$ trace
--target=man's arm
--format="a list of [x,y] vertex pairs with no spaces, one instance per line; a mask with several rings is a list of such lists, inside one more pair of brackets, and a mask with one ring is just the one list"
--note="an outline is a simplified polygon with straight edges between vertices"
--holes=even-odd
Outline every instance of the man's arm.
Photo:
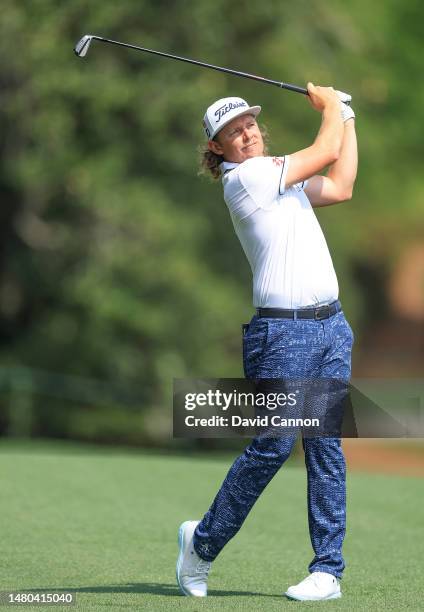
[[315,86],[311,83],[308,83],[309,100],[314,109],[322,113],[322,122],[321,127],[315,140],[311,146],[295,153],[291,154],[286,179],[286,186],[300,182],[313,176],[338,160],[342,143],[344,127],[341,115],[340,99],[333,88]]
[[349,200],[352,196],[353,187],[356,178],[358,158],[356,137],[354,119],[348,119],[345,124],[343,140],[339,158],[330,167],[326,177],[317,175],[309,179],[305,192],[314,207],[325,206]]

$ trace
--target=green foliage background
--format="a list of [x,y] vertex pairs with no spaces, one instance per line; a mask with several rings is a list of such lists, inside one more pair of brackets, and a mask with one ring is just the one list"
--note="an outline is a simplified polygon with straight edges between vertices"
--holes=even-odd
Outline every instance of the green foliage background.
[[[84,33],[92,33],[300,84],[310,80],[352,92],[360,150],[359,178],[352,202],[318,212],[333,254],[345,310],[359,334],[366,319],[365,297],[358,285],[355,270],[367,261],[388,271],[406,244],[423,236],[422,136],[424,92],[421,78],[423,5],[415,0],[390,0],[386,2],[301,0],[295,3],[266,0],[260,3],[189,0],[178,2],[119,1],[3,0],[0,27],[0,139],[1,155],[0,350],[3,386],[0,432],[154,444],[168,440],[172,377],[241,377],[240,324],[252,316],[250,270],[233,231],[219,186],[197,176],[198,146],[203,140],[201,121],[205,108],[216,98],[235,93],[263,106],[262,118],[270,131],[272,154],[289,153],[310,144],[320,120],[303,97],[249,81],[134,52],[94,43],[86,60],[76,59],[71,48]],[[71,390],[94,383],[91,399]],[[121,402],[126,392],[138,399]],[[99,382],[105,384],[99,394],[94,386]]]

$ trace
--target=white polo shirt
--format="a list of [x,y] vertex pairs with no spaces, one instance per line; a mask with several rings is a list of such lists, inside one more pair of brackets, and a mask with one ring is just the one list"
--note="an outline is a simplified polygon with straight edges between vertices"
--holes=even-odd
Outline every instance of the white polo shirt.
[[258,307],[268,307],[292,309],[330,303],[338,298],[338,282],[325,238],[311,205],[304,191],[305,183],[300,183],[285,189],[285,181],[290,158],[286,157],[254,157],[240,164],[228,162],[221,163],[224,198],[229,210],[235,230],[252,269],[253,279],[253,306]]

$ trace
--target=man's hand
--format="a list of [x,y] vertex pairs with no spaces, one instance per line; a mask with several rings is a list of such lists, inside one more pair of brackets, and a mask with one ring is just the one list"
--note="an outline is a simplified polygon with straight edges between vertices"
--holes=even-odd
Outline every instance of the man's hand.
[[350,119],[355,118],[355,114],[352,108],[344,103],[342,101],[341,106],[341,112],[342,118],[344,123]]
[[328,107],[332,105],[337,105],[339,108],[341,103],[339,97],[335,90],[331,87],[327,87],[315,86],[313,83],[309,82],[307,86],[309,96],[309,100],[313,108],[318,111],[322,112]]

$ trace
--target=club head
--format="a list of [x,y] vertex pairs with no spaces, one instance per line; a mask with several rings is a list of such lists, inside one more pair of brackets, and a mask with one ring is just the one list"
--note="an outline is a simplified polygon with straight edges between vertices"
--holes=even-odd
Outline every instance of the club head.
[[92,35],[84,35],[81,39],[76,45],[74,49],[75,54],[79,57],[85,57],[87,53],[93,37]]

